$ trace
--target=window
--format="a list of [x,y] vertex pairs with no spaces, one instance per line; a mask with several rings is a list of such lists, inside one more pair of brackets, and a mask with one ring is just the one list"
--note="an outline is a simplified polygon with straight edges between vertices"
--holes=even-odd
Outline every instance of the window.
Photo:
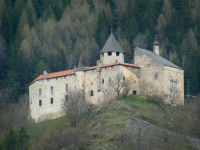
[[108,52],[108,56],[112,56],[112,52]]
[[93,90],[90,91],[90,96],[93,96]]
[[31,100],[31,105],[32,103],[32,98]]
[[158,74],[155,74],[155,79],[158,79]]
[[42,96],[42,89],[39,89],[39,96]]
[[53,98],[51,98],[51,104],[53,104]]
[[102,84],[104,84],[104,79],[102,79]]
[[91,82],[91,87],[93,84],[93,82]]
[[39,106],[42,106],[42,100],[39,100]]
[[120,52],[116,52],[116,56],[119,56]]
[[100,92],[100,90],[98,88],[98,92]]
[[64,76],[64,79],[66,79],[66,76]]
[[68,84],[66,84],[66,92],[68,92]]
[[53,87],[51,87],[51,94],[53,94]]
[[111,69],[113,69],[113,66],[111,66]]
[[150,64],[147,65],[150,67]]
[[137,93],[137,91],[133,91],[133,95],[136,95]]
[[109,82],[111,82],[111,77],[109,77]]
[[124,77],[123,75],[123,81],[127,80],[126,79],[125,75]]
[[107,67],[105,67],[105,70],[107,70]]

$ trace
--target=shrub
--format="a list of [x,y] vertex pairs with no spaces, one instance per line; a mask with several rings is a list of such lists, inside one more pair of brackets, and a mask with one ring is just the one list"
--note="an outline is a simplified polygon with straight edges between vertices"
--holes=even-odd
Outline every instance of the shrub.
[[160,106],[164,104],[163,99],[163,97],[159,95],[155,94],[151,95],[148,95],[146,98],[146,102],[148,103],[152,103]]

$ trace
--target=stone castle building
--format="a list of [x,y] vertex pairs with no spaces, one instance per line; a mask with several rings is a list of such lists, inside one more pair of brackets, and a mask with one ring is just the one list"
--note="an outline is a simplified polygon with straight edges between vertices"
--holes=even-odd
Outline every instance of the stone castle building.
[[[100,54],[100,60],[97,61],[97,66],[91,67],[84,67],[80,58],[78,67],[70,70],[52,73],[47,73],[46,71],[32,82],[29,87],[29,93],[30,109],[29,118],[37,122],[47,119],[53,119],[63,115],[62,105],[66,95],[73,91],[83,91],[85,100],[97,105],[110,97],[116,95],[116,91],[113,90],[109,83],[115,82],[118,75],[122,75],[121,82],[125,82],[129,79],[130,84],[128,94],[151,94],[155,93],[160,94],[164,97],[166,103],[172,103],[184,104],[184,71],[180,68],[159,55],[159,44],[156,40],[154,44],[153,52],[136,47],[134,50],[134,64],[129,64],[124,62],[124,52],[112,33],[111,34],[103,48]],[[123,93],[123,90],[119,91]]]

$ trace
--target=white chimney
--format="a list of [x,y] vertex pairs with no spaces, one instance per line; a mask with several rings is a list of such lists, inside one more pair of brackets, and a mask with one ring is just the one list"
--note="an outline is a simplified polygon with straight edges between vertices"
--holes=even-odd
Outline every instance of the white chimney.
[[159,54],[159,42],[156,40],[153,45],[153,52],[157,54],[158,56]]
[[48,76],[48,74],[46,70],[43,72],[44,78],[45,80]]

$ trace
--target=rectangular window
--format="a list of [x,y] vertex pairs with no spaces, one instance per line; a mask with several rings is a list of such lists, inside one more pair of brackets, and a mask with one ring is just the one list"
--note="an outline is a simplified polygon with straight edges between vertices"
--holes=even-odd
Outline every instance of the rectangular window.
[[54,93],[53,88],[52,86],[51,88],[51,94],[53,94]]
[[91,82],[91,87],[93,84],[93,82]]
[[124,77],[123,75],[123,81],[127,80],[126,79],[125,75]]
[[68,84],[66,84],[66,92],[68,92]]
[[120,52],[116,52],[116,56],[119,56]]
[[42,100],[39,100],[39,106],[42,106]]
[[111,82],[111,77],[109,77],[109,82]]
[[155,79],[158,79],[158,74],[155,74]]
[[137,93],[137,91],[133,91],[133,95],[136,95]]
[[42,89],[39,89],[39,96],[42,96]]
[[51,104],[53,104],[53,98],[51,98]]
[[108,52],[108,56],[112,56],[112,52]]
[[104,79],[102,79],[102,84],[104,84]]
[[93,90],[91,90],[90,95],[91,96],[93,96]]

